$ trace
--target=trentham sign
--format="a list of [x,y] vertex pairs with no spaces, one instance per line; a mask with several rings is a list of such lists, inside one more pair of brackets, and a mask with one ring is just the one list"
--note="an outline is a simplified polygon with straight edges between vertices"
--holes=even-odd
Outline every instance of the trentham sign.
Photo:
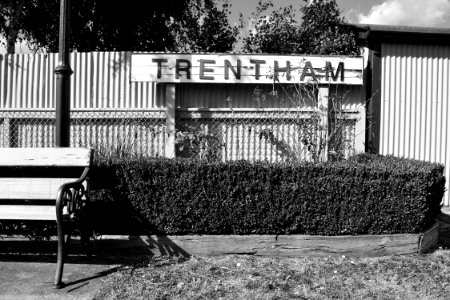
[[257,55],[241,54],[237,55],[203,54],[163,54],[133,53],[131,67],[131,81],[145,81],[171,83],[247,83],[270,84],[275,82],[284,83],[306,83],[315,82],[321,84],[336,84],[363,85],[363,57],[331,56]]

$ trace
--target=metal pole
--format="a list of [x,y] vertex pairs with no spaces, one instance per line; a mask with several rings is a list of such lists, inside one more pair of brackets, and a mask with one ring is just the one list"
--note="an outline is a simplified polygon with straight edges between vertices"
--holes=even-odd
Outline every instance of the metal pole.
[[73,72],[70,67],[69,47],[70,17],[70,0],[60,0],[60,15],[59,38],[59,52],[58,65],[55,70],[56,80],[56,121],[55,144],[56,147],[70,147],[70,77]]

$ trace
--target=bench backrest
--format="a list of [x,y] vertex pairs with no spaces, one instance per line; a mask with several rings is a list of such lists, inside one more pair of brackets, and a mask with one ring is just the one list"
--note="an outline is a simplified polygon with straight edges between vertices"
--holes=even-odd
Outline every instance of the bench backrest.
[[18,166],[27,167],[51,166],[60,167],[89,167],[91,160],[91,149],[81,148],[0,148],[0,166],[7,166],[14,167]]
[[[2,205],[16,205],[20,204],[35,205],[55,205],[57,191],[61,184],[73,181],[79,178],[85,169],[90,166],[92,155],[91,149],[81,148],[0,148],[0,210],[2,210]],[[7,208],[3,207],[3,211]]]

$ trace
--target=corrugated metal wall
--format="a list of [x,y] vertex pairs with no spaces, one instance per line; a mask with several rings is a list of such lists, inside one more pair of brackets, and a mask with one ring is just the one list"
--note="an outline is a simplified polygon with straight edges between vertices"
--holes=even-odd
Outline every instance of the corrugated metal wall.
[[[71,147],[92,147],[112,150],[127,147],[129,152],[133,151],[152,156],[164,156],[165,150],[166,126],[165,113],[158,111],[130,110],[77,110],[71,112],[71,134],[70,139]],[[55,123],[55,111],[51,109],[17,110],[0,110],[0,147],[52,147],[55,143],[54,137]]]
[[[71,78],[71,97],[72,109],[112,108],[117,109],[164,109],[165,105],[163,97],[157,97],[155,84],[150,82],[130,82],[131,52],[90,52],[88,53],[71,53],[71,66],[74,72]],[[55,79],[54,72],[58,59],[58,54],[28,54],[0,55],[0,109],[49,109],[55,107]],[[256,85],[244,84],[214,84],[214,88],[207,84],[184,84],[180,86],[177,106],[182,107],[227,108],[231,106],[235,108],[258,108],[258,106],[269,108],[298,107],[285,94],[281,88],[275,87],[279,92],[279,97],[267,100],[259,104],[254,101],[254,94]],[[354,109],[362,104],[362,86],[331,86],[331,95],[334,91],[345,97],[343,109]],[[273,88],[269,85],[260,85],[259,88],[267,93]]]
[[[131,52],[90,52],[90,53],[71,53],[71,67],[74,72],[71,78],[71,146],[86,146],[101,147],[132,146],[140,152],[155,156],[164,156],[166,138],[165,115],[165,85],[148,82],[130,82]],[[309,159],[299,139],[300,133],[294,120],[299,115],[292,110],[299,110],[298,104],[289,99],[281,86],[241,84],[179,84],[176,89],[176,105],[180,115],[179,122],[195,128],[203,124],[223,142],[220,155],[222,160],[233,160],[237,159],[283,161],[293,156],[292,151],[303,152],[294,154],[304,159]],[[41,147],[54,145],[55,69],[58,63],[58,54],[17,54],[13,55],[0,55],[0,147]],[[351,121],[344,129],[348,145],[346,155],[355,152],[355,111],[364,110],[363,86],[330,86],[330,95],[337,95],[343,99],[342,108],[350,111]],[[195,112],[197,108],[204,108],[209,113],[197,115],[183,112],[190,109]],[[299,108],[309,110],[318,103],[306,102]],[[266,96],[274,87],[278,92],[277,96]],[[257,88],[262,93],[256,102],[255,92]],[[259,108],[270,109],[265,111]]]
[[[110,108],[120,109],[137,108],[151,109],[158,108],[164,108],[164,103],[158,103],[153,83],[147,82],[130,82],[131,52],[90,52],[88,53],[71,53],[71,66],[74,72],[71,78],[71,101],[73,109]],[[55,108],[55,82],[54,71],[57,65],[57,54],[28,54],[0,55],[0,109],[24,109]]]
[[[314,121],[305,114],[300,115],[294,110],[290,111],[274,110],[270,111],[248,112],[240,110],[232,112],[225,111],[217,112],[182,112],[180,118],[180,128],[189,127],[214,136],[209,143],[210,148],[216,151],[215,155],[223,161],[236,160],[282,162],[300,160],[313,161],[312,153],[302,141],[308,137]],[[357,119],[339,120],[339,132],[333,131],[342,138],[342,154],[347,157],[355,153],[355,127]]]
[[[165,103],[157,101],[164,99],[156,96],[155,84],[150,82],[130,82],[131,52],[91,52],[89,53],[74,53],[70,55],[73,72],[71,79],[71,146],[116,147],[131,147],[139,152],[154,156],[164,156],[165,140]],[[54,71],[58,63],[58,54],[28,54],[0,55],[0,147],[43,147],[54,146],[54,136],[55,80]]]
[[[279,85],[274,86],[265,84],[260,85],[250,84],[207,84],[191,83],[189,84],[181,84],[177,97],[177,107],[186,108],[192,107],[201,108],[297,108],[298,102],[292,98],[295,92]],[[364,104],[363,86],[351,85],[330,85],[330,97],[338,97],[343,110],[359,110]],[[310,108],[315,103],[304,103],[301,108],[306,109]],[[264,95],[264,99],[257,99],[256,92],[257,89]],[[269,95],[274,89],[277,93],[275,97]]]
[[[156,84],[149,82],[130,82],[131,52],[90,52],[88,53],[71,53],[71,66],[74,72],[71,78],[71,99],[72,109],[165,109],[164,98],[157,94]],[[55,80],[54,71],[57,65],[57,54],[28,54],[0,55],[0,109],[49,109],[55,107]],[[231,106],[235,108],[258,108],[259,104],[254,101],[255,85],[245,84],[182,84],[177,92],[177,106],[184,108],[190,107],[213,108],[227,108]],[[334,91],[345,97],[343,109],[354,109],[363,103],[362,86],[331,86],[330,96]],[[285,94],[280,87],[275,87],[278,91],[279,97],[265,100],[260,106],[268,108],[298,107]],[[257,87],[268,93],[272,89],[271,85],[261,85]]]
[[[380,132],[379,153],[384,154],[390,154],[445,164],[446,168],[447,190],[449,190],[450,168],[450,134],[449,125],[450,108],[449,104],[450,98],[450,46],[426,45],[382,44],[381,50],[382,60],[382,72],[380,114]],[[444,202],[445,205],[450,205],[449,193],[447,192]]]

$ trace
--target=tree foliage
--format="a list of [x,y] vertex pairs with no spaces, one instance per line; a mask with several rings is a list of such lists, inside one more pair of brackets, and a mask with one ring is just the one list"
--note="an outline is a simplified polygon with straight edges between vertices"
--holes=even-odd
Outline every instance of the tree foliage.
[[[336,0],[304,0],[305,3],[298,11],[291,6],[279,9],[274,11],[268,15],[265,15],[269,8],[273,7],[272,0],[267,1],[260,1],[254,16],[254,25],[249,34],[244,40],[244,51],[254,53],[296,53],[301,54],[340,55],[357,55],[359,52],[354,35],[349,29],[339,11]],[[295,18],[297,12],[302,13],[301,23],[297,22]]]
[[73,13],[71,21],[71,31],[72,47],[80,51],[163,51],[173,47],[173,41],[166,23],[167,19],[172,17],[176,18],[180,16],[187,5],[187,1],[166,0],[162,1],[132,0],[123,1],[119,0],[79,0],[73,1]]
[[26,2],[25,0],[2,0],[0,3],[0,35],[6,37],[6,44],[8,53],[13,53],[14,51],[15,42],[18,38],[19,29],[21,20],[23,20],[26,10],[24,9]]
[[[201,51],[222,52],[231,50],[236,40],[236,29],[230,26],[227,19],[228,7],[226,3],[219,9],[213,0],[169,0],[159,1],[137,0],[129,0],[125,2],[120,0],[76,0],[71,3],[71,26],[70,38],[71,48],[80,51],[176,51],[196,52]],[[0,17],[1,23],[0,33],[13,43],[18,39],[25,39],[36,49],[44,49],[50,52],[58,51],[59,11],[60,0],[0,0]]]
[[170,26],[173,35],[175,39],[176,51],[181,52],[230,52],[237,40],[237,35],[239,34],[240,26],[231,26],[228,21],[229,9],[230,5],[225,1],[219,8],[213,0],[191,0],[187,9],[179,20],[172,20]]
[[[275,11],[270,16],[260,15],[258,16],[254,28],[255,32],[251,32],[249,36],[244,39],[244,51],[252,53],[295,53],[302,51],[295,48],[299,46],[299,39],[301,39],[301,34],[298,29],[299,25],[295,19],[295,14],[292,5]],[[259,13],[262,13],[261,8]]]

